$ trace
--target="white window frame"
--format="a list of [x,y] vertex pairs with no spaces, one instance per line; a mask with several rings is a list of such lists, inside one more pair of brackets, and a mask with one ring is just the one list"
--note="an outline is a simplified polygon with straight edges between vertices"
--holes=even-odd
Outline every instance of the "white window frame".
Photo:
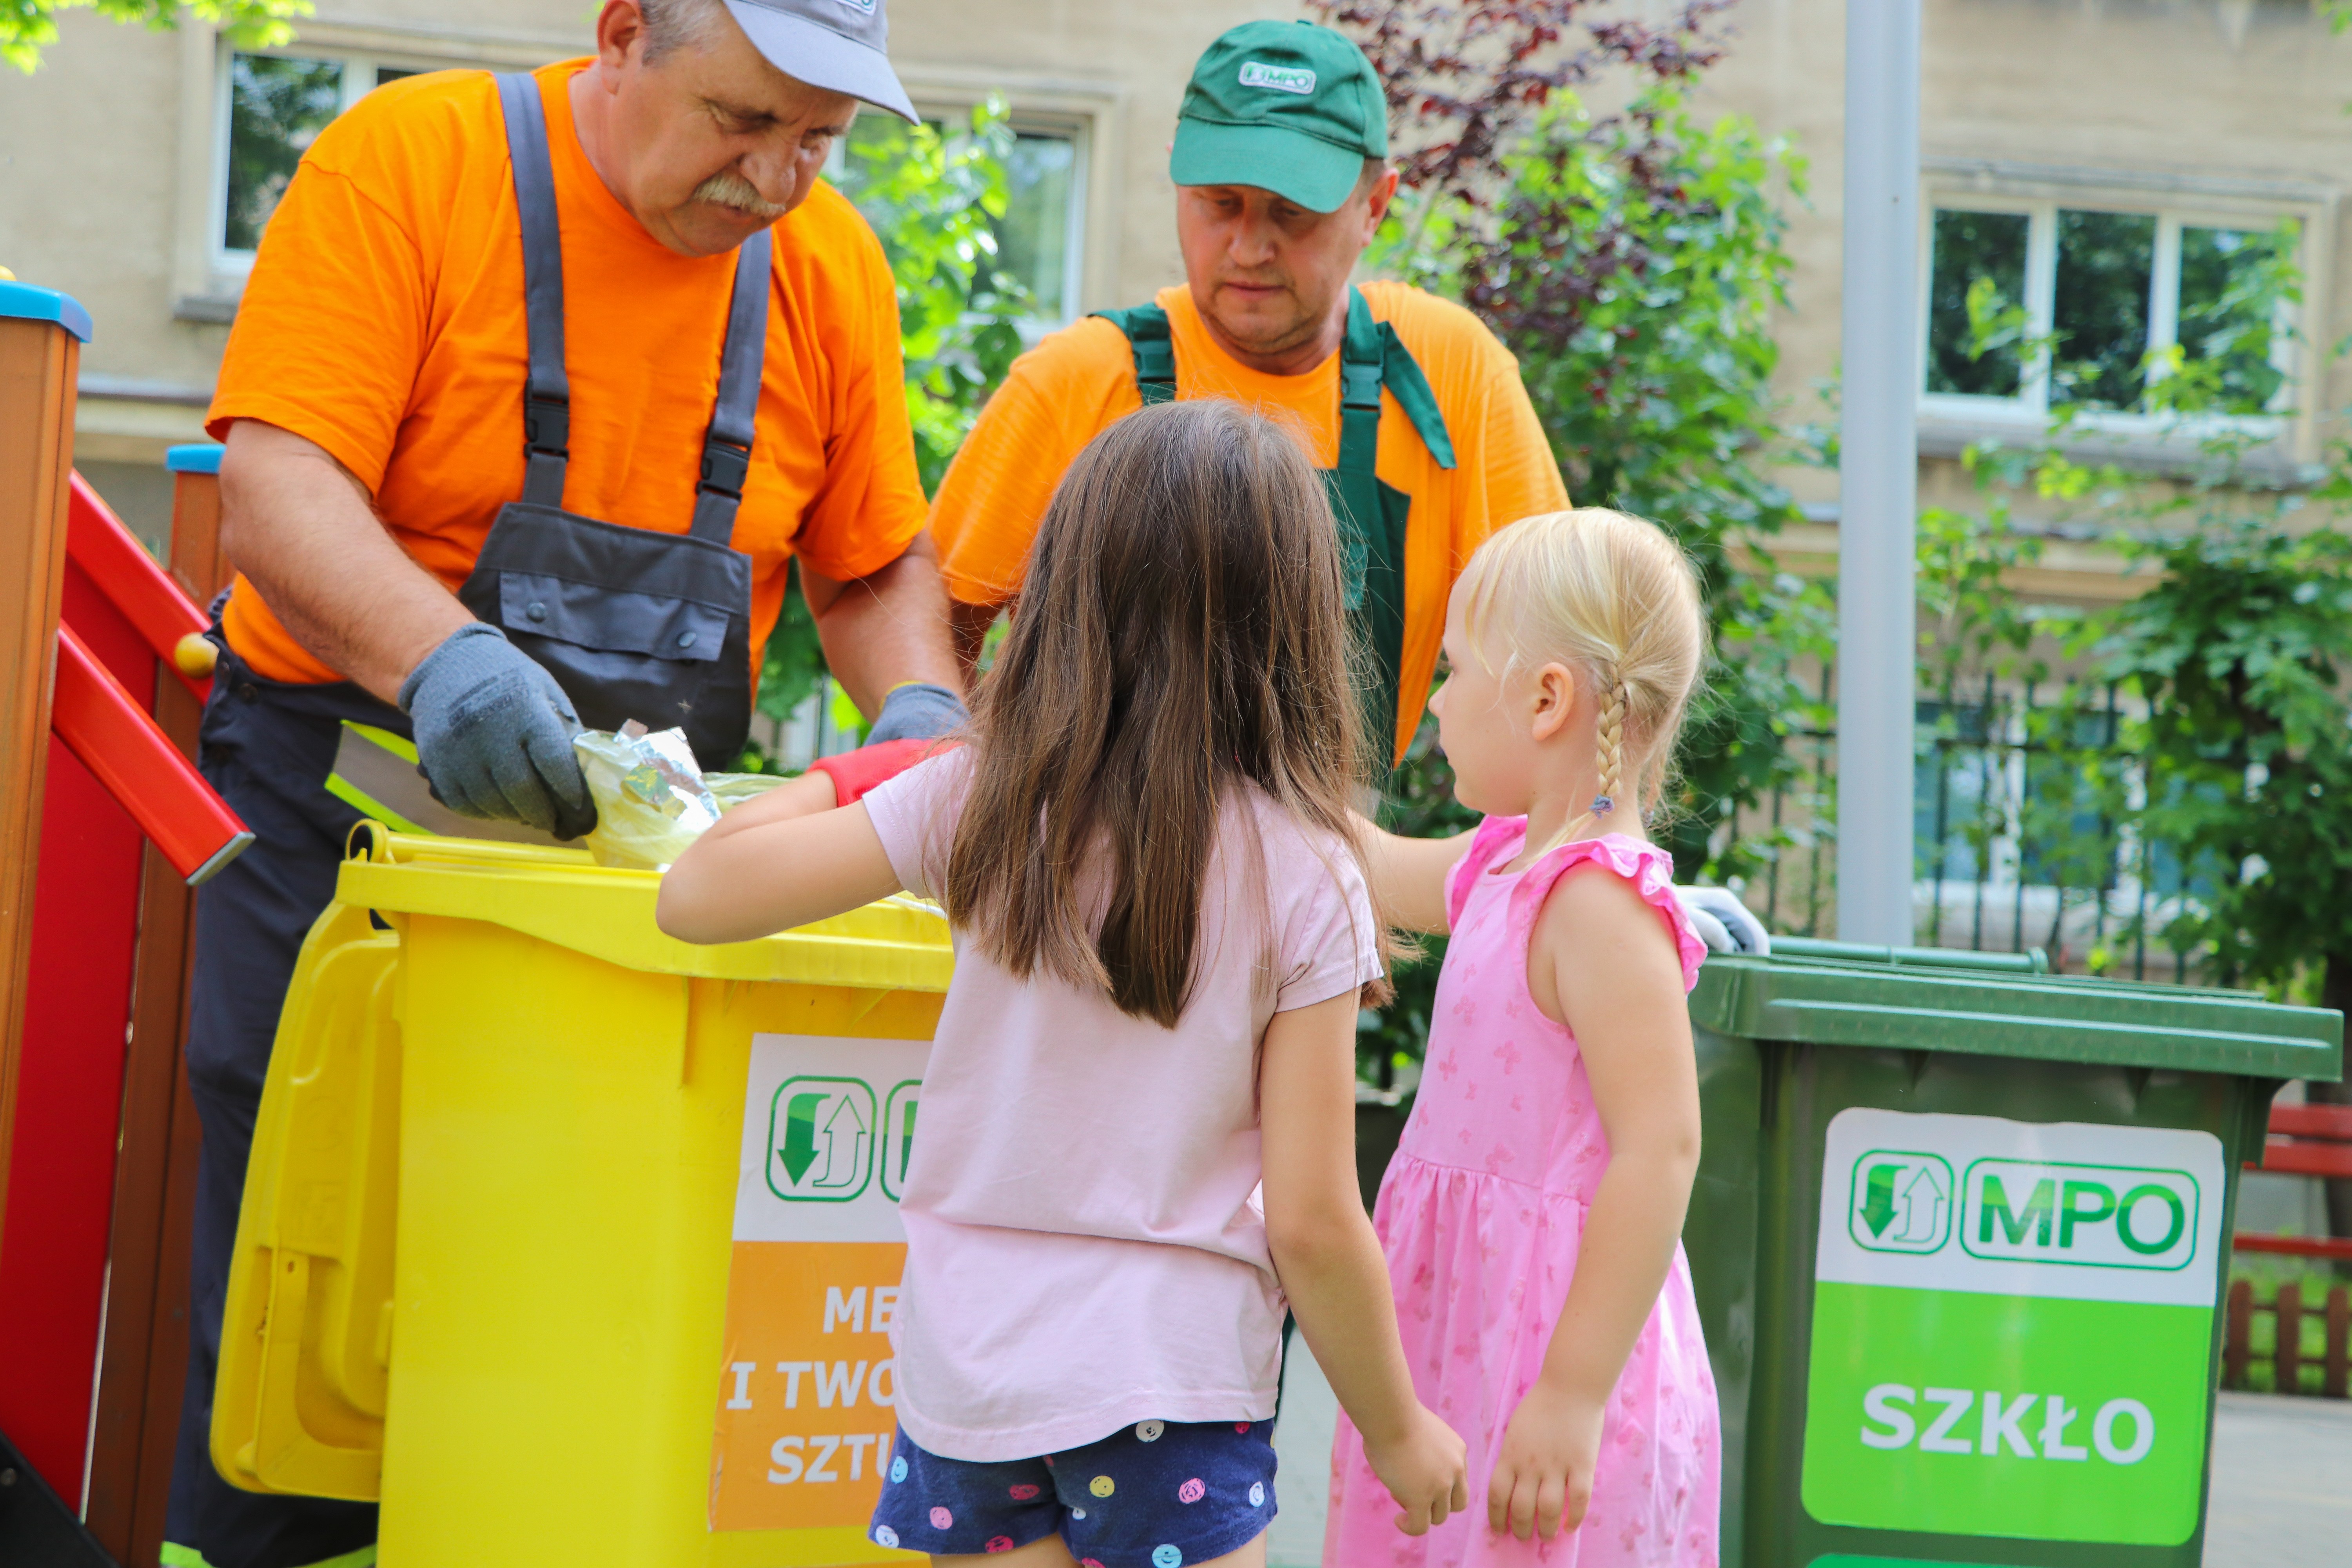
[[1105,303],[1123,304],[1120,268],[1127,190],[1123,184],[1129,89],[1121,82],[1060,74],[927,60],[911,47],[893,58],[893,67],[919,112],[963,114],[993,95],[1006,102],[1013,129],[1072,135],[1076,141],[1062,318],[1034,318],[1023,327],[1030,340],[1079,319]]
[[[1128,89],[1121,83],[926,61],[917,57],[896,58],[893,65],[916,102],[933,111],[962,112],[996,92],[1012,105],[1014,128],[1072,133],[1076,140],[1063,319],[1072,321],[1121,292],[1122,208]],[[185,321],[226,321],[249,272],[251,253],[229,252],[220,243],[226,203],[229,43],[215,28],[183,26],[180,192],[173,242],[174,310]],[[549,32],[465,26],[311,18],[299,23],[296,42],[282,49],[243,51],[309,58],[334,58],[414,68],[530,69],[588,51],[588,39],[571,29]],[[1051,331],[1059,321],[1038,320],[1035,331]],[[346,106],[355,100],[347,70]]]
[[[2146,351],[2158,351],[2177,343],[2181,231],[2186,227],[2214,227],[2251,233],[2274,229],[2282,219],[2297,219],[2296,259],[2309,277],[2311,222],[2304,214],[2282,206],[2265,219],[2244,209],[2072,195],[2038,199],[1931,190],[1922,205],[1919,324],[1919,408],[1923,418],[2040,429],[2051,419],[2049,353],[2042,352],[2023,362],[2018,396],[2007,397],[1927,391],[1932,327],[1935,214],[1940,210],[2021,215],[2029,220],[2023,304],[2032,335],[2044,337],[2053,329],[2058,216],[2060,210],[2113,212],[2156,218]],[[2074,416],[2080,427],[2126,437],[2193,437],[2233,431],[2268,439],[2284,435],[2295,390],[2302,322],[2294,307],[2283,302],[2274,323],[2271,362],[2286,378],[2268,414],[2248,416],[2206,416],[2187,422],[2172,415],[2086,408]]]
[[1009,119],[1013,132],[1069,139],[1073,151],[1069,184],[1070,195],[1065,219],[1062,310],[1058,317],[1036,316],[1024,326],[1024,336],[1031,341],[1078,320],[1085,314],[1080,302],[1084,289],[1088,202],[1090,187],[1090,118],[1081,115],[1025,111],[1016,107]]
[[[222,244],[227,163],[226,132],[230,55],[238,52],[366,61],[368,80],[378,65],[420,69],[530,69],[585,52],[585,40],[574,30],[544,33],[454,25],[305,18],[293,43],[282,49],[236,50],[220,30],[184,21],[180,29],[180,114],[172,278],[174,317],[184,321],[223,325],[231,319],[251,268],[250,253],[228,251]],[[346,105],[359,95],[346,92]]]
[[[1092,117],[1080,113],[1026,110],[1014,105],[1007,119],[1013,132],[1065,138],[1072,142],[1071,197],[1066,219],[1062,311],[1059,315],[1037,314],[1018,323],[1024,342],[1033,344],[1043,336],[1079,320],[1086,313],[1081,302],[1085,286],[1091,173]],[[920,120],[965,121],[979,100],[917,98],[912,105]],[[835,142],[823,169],[824,176],[837,184],[846,166],[846,138]],[[860,106],[859,115],[887,113],[869,106]]]
[[[256,48],[239,47],[225,36],[217,40],[213,99],[212,174],[207,206],[207,247],[210,263],[215,272],[239,280],[252,269],[256,252],[229,247],[225,241],[233,98],[233,58],[240,55],[335,63],[341,65],[340,117],[376,87],[376,70],[386,67],[419,72],[464,68],[466,62],[418,55],[353,49],[298,41],[281,47]],[[496,68],[483,64],[473,68]]]

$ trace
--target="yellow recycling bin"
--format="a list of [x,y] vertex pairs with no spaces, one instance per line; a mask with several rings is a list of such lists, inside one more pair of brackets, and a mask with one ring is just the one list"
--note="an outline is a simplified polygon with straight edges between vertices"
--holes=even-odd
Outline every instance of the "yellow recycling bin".
[[895,1430],[888,1329],[904,1254],[896,1215],[929,1045],[953,963],[945,921],[933,907],[900,898],[762,942],[697,949],[655,928],[656,874],[599,868],[581,852],[396,836],[366,822],[296,968],[262,1103],[226,1306],[212,1443],[221,1472],[249,1489],[380,1500],[384,1568],[563,1563],[569,1568],[753,1568],[908,1561],[864,1535]]

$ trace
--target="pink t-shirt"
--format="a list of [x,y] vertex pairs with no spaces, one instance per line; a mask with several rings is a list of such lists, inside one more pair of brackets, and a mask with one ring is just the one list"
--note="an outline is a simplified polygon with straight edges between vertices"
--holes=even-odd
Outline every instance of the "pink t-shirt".
[[[1120,1013],[1106,994],[1041,975],[1022,982],[957,938],[958,960],[924,1078],[921,1120],[900,1211],[908,1243],[903,1289],[893,1322],[898,1417],[917,1445],[947,1458],[984,1462],[1034,1457],[1089,1443],[1138,1421],[1259,1421],[1275,1414],[1284,1300],[1268,1253],[1262,1206],[1256,1053],[1271,1016],[1346,994],[1381,973],[1378,932],[1361,876],[1343,844],[1319,841],[1254,791],[1228,806],[1204,886],[1193,997],[1173,1030]],[[969,748],[912,768],[864,797],[883,847],[906,889],[935,899],[974,759]]]

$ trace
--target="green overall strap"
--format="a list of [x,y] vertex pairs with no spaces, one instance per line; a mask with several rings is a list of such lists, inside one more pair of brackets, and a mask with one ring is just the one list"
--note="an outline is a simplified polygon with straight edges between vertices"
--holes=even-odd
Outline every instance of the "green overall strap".
[[1151,302],[1121,310],[1100,310],[1090,313],[1113,322],[1129,341],[1141,402],[1146,407],[1174,401],[1176,394],[1176,369],[1168,316],[1163,309]]
[[[1380,481],[1376,468],[1382,389],[1395,398],[1441,468],[1451,470],[1457,461],[1445,423],[1427,379],[1390,323],[1374,321],[1361,291],[1351,286],[1340,358],[1340,437],[1336,466],[1321,472],[1339,528],[1347,605],[1356,636],[1370,657],[1370,680],[1363,694],[1370,750],[1387,752],[1398,710],[1404,622],[1404,541],[1412,498]],[[1114,323],[1130,342],[1140,399],[1146,406],[1174,400],[1176,371],[1167,313],[1155,304],[1092,312]]]
[[1445,424],[1427,379],[1390,322],[1375,321],[1361,290],[1351,287],[1341,353],[1341,435],[1337,464],[1323,476],[1340,525],[1349,607],[1357,638],[1370,660],[1362,698],[1367,751],[1388,762],[1404,704],[1401,686],[1406,615],[1405,555],[1412,497],[1378,479],[1376,467],[1382,389],[1398,403],[1440,468],[1452,470],[1457,462]]
[[1381,483],[1375,472],[1387,344],[1360,291],[1351,287],[1340,357],[1340,437],[1335,466],[1322,474],[1339,528],[1344,585],[1354,637],[1368,658],[1361,697],[1368,752],[1385,753],[1396,725],[1403,637],[1405,526],[1412,499]]
[[1436,464],[1443,470],[1453,471],[1458,464],[1447,428],[1430,383],[1390,321],[1378,323],[1382,347],[1382,379],[1384,386],[1413,425]]
[[1384,363],[1384,343],[1360,291],[1350,287],[1346,331],[1340,353],[1340,437],[1334,468],[1325,471],[1326,484],[1339,521],[1348,608],[1360,616],[1370,589],[1366,574],[1380,569],[1386,530],[1381,527],[1376,464]]

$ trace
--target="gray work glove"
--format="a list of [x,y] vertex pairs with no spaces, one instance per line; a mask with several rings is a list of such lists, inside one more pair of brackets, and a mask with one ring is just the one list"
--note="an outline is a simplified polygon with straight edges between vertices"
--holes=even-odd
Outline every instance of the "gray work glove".
[[1720,887],[1688,887],[1678,885],[1673,890],[1700,936],[1711,952],[1769,956],[1770,940],[1760,921],[1731,889]]
[[866,737],[866,744],[906,739],[931,739],[959,728],[970,721],[968,710],[959,695],[941,686],[926,683],[913,683],[898,687],[887,695],[882,708]]
[[412,717],[422,772],[436,798],[458,815],[477,819],[517,821],[569,840],[594,827],[598,814],[571,743],[583,728],[572,704],[551,674],[509,641],[500,628],[478,620],[455,631],[417,665],[399,691],[399,706]]

